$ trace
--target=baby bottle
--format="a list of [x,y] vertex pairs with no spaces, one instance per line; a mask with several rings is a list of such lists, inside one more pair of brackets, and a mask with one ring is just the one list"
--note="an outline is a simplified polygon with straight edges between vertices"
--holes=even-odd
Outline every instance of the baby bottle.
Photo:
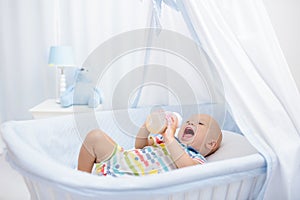
[[177,128],[181,125],[182,121],[182,118],[179,113],[175,112],[163,111],[152,112],[147,118],[146,121],[146,128],[147,128],[149,132],[156,134],[161,133],[167,128],[168,122],[166,118],[167,115],[172,115],[176,117],[178,122],[177,124]]

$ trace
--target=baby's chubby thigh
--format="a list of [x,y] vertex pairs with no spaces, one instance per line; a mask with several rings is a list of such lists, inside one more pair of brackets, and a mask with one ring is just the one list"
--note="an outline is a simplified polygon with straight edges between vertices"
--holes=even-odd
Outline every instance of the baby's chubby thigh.
[[104,161],[110,158],[111,154],[112,155],[117,144],[113,139],[108,136],[105,132],[99,129],[95,129],[95,130],[90,131],[87,135],[85,139],[84,144],[89,152],[95,156],[96,158],[96,163]]

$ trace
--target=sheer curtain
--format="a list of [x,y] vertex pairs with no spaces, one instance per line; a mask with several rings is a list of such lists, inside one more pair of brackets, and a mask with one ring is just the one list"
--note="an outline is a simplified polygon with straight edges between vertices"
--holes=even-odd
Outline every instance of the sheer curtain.
[[[39,103],[48,98],[55,98],[55,94],[56,70],[47,65],[49,49],[50,45],[70,45],[74,48],[77,66],[81,66],[84,61],[89,54],[104,41],[117,34],[134,29],[148,27],[149,2],[137,0],[126,1],[118,0],[107,0],[103,1],[93,0],[88,1],[82,0],[46,0],[42,1],[30,0],[25,1],[19,0],[0,0],[0,9],[1,17],[0,25],[1,29],[0,36],[0,116],[1,122],[9,120],[31,119],[31,116],[28,110]],[[70,74],[67,81],[71,79],[72,73],[68,73]]]
[[53,42],[54,30],[52,25],[53,21],[52,17],[54,8],[52,1],[43,1],[43,3],[32,0],[26,1],[18,1],[0,0],[0,6],[1,18],[0,25],[1,29],[0,38],[0,60],[1,64],[0,69],[0,117],[3,121],[11,119],[23,119],[29,117],[28,109],[42,100],[55,94],[55,82],[55,72],[51,69],[47,67],[47,52],[49,47]]
[[189,1],[183,1],[184,5],[199,37],[202,38],[203,45],[216,65],[224,85],[226,99],[232,110],[232,114],[242,131],[253,145],[257,147],[265,157],[268,163],[268,179],[264,199],[295,199],[299,197],[300,178],[299,174],[300,166],[299,156],[300,152],[300,110],[299,106],[300,96],[292,77],[273,30],[263,4],[260,0],[248,1],[233,0],[229,1],[193,0]]

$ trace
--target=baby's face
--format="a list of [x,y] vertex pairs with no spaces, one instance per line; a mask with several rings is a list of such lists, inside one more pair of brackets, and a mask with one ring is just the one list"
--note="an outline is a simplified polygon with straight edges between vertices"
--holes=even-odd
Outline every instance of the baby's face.
[[201,115],[196,115],[192,116],[184,123],[182,125],[179,131],[178,136],[179,141],[183,143],[192,147],[201,153],[202,153],[201,150],[205,144],[206,139],[209,132],[209,126],[211,126],[210,120],[210,116],[207,115],[203,115],[199,114]]

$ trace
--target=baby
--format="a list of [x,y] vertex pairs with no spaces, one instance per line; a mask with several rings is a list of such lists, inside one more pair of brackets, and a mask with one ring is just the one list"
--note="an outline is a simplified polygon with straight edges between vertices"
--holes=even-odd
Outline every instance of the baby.
[[152,174],[163,173],[175,169],[205,163],[206,161],[204,157],[213,153],[219,148],[222,138],[222,133],[217,122],[210,116],[206,114],[198,114],[190,117],[181,127],[178,133],[178,137],[174,137],[178,121],[176,117],[171,115],[167,117],[168,124],[166,128],[161,134],[151,135],[146,127],[146,123],[141,127],[136,137],[135,144],[135,149],[131,150],[125,150],[106,134],[100,130],[94,130],[88,133],[80,150],[78,165],[79,170],[91,173],[95,162],[96,164],[93,173],[103,176],[109,175],[113,176],[132,175],[138,176]]

